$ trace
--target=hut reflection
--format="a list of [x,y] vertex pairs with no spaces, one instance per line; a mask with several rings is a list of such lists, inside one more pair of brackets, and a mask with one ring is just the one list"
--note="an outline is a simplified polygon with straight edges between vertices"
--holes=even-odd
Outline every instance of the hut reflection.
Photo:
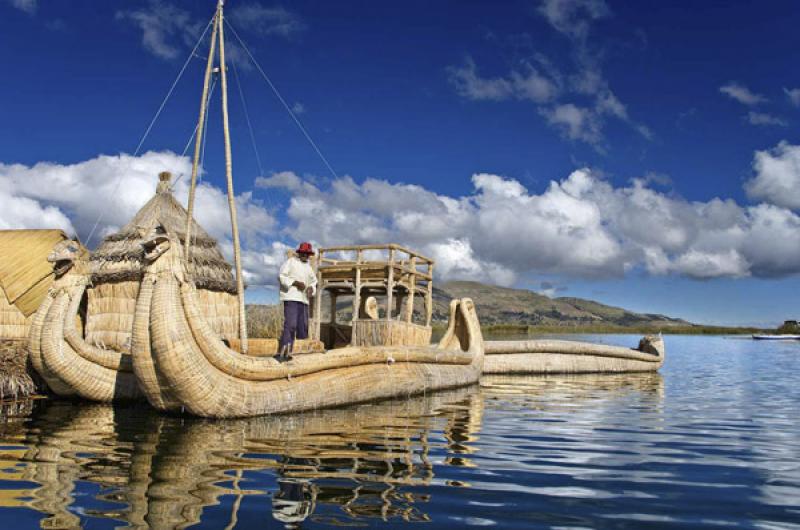
[[243,518],[246,506],[260,512],[271,510],[273,519],[293,528],[308,520],[347,525],[355,519],[370,518],[429,521],[424,505],[431,497],[423,488],[434,480],[434,460],[452,465],[466,465],[481,422],[480,388],[474,387],[418,397],[294,415],[221,421],[162,416],[143,406],[88,405],[65,402],[44,403],[21,432],[3,434],[3,443],[16,437],[21,449],[2,451],[3,466],[14,471],[6,479],[21,484],[19,489],[5,491],[4,504],[40,511],[42,528],[80,528],[95,518],[122,520],[133,528],[185,528],[206,519],[216,526],[232,528]]

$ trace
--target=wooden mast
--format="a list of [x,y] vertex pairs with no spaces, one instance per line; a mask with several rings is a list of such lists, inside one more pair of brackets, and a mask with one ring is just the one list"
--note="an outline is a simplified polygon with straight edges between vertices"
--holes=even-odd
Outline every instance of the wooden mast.
[[212,73],[216,44],[218,23],[221,12],[221,2],[214,17],[210,48],[206,67],[197,128],[195,139],[195,144],[187,211],[187,223],[185,232],[184,251],[184,256],[188,266],[190,262],[190,243],[192,235],[192,226],[194,205],[196,185],[205,119],[209,85],[209,81]]
[[227,77],[225,60],[223,0],[219,0],[217,19],[219,38],[220,67],[221,83],[223,129],[224,135],[226,176],[229,208],[231,221],[234,250],[234,257],[236,272],[237,293],[239,305],[239,320],[241,347],[241,353],[247,353],[248,347],[243,278],[241,262],[241,252],[232,174],[232,161],[227,98]]

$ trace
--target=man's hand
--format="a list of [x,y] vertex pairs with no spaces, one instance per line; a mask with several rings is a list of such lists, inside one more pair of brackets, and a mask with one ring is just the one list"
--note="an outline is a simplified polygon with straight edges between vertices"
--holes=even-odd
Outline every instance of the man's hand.
[[291,284],[299,290],[302,291],[306,288],[306,284],[300,281],[296,281]]

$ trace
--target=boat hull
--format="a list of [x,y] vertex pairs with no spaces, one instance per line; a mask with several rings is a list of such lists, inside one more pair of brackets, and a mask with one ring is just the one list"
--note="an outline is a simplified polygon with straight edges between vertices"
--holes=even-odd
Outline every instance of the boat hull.
[[551,340],[501,341],[489,341],[485,342],[484,374],[570,374],[593,373],[648,372],[656,371],[663,365],[665,353],[663,339],[659,337],[646,337],[641,341],[638,349],[631,349],[613,346],[574,341]]
[[756,340],[800,340],[800,335],[789,334],[773,335],[757,335],[755,334],[751,337]]

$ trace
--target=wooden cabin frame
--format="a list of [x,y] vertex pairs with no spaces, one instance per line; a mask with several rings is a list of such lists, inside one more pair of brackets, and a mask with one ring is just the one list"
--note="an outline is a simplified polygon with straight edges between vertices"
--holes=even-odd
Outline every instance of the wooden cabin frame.
[[[342,296],[353,296],[353,307],[349,343],[354,346],[387,345],[428,345],[431,337],[431,320],[433,308],[433,276],[434,260],[397,244],[328,247],[319,249],[314,261],[314,266],[317,277],[317,289],[314,302],[311,330],[312,338],[322,340],[328,347],[347,342],[347,326],[336,322],[336,300]],[[383,296],[386,301],[383,312],[369,316],[365,306],[369,296]],[[413,322],[414,302],[417,296],[423,297],[424,305],[424,324]],[[330,299],[331,323],[321,323],[322,294],[328,292]],[[346,254],[347,259],[338,259],[330,256]]]

